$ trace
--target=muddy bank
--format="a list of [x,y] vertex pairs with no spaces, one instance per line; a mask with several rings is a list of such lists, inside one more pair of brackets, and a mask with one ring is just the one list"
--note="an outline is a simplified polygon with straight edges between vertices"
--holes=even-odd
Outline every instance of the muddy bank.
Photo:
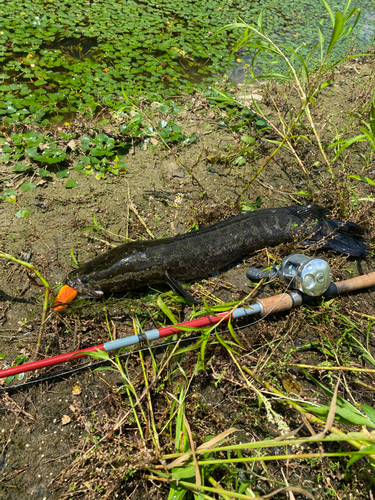
[[[144,372],[153,383],[150,402],[144,395],[136,419],[120,372],[86,369],[60,375],[87,363],[87,359],[25,375],[23,380],[4,383],[1,388],[0,499],[48,498],[168,498],[168,485],[148,479],[150,468],[164,464],[159,455],[175,451],[175,418],[172,394],[177,397],[185,386],[185,410],[195,445],[235,425],[237,442],[271,438],[303,425],[302,435],[310,434],[304,417],[279,401],[272,400],[273,411],[281,418],[273,420],[244,380],[228,350],[214,335],[207,343],[204,368],[193,374],[202,350],[191,342],[180,345],[193,348],[169,359],[173,345],[157,352],[154,364],[149,354],[144,352],[144,370],[138,352],[121,360],[138,398],[145,394]],[[168,236],[195,229],[240,212],[236,199],[273,149],[277,138],[271,130],[259,131],[255,122],[232,108],[217,108],[203,95],[176,101],[180,111],[171,117],[187,137],[194,134],[195,140],[185,146],[178,142],[165,149],[161,140],[155,145],[136,139],[125,158],[126,171],[115,175],[108,173],[101,180],[74,170],[74,150],[70,175],[79,185],[66,189],[66,178],[14,173],[12,162],[2,165],[3,185],[17,190],[23,181],[32,181],[38,187],[18,195],[15,204],[5,199],[0,206],[1,250],[18,257],[27,256],[56,291],[76,262],[85,262],[128,237],[133,239]],[[299,397],[328,404],[324,394],[298,369],[287,366],[289,361],[316,365],[327,362],[373,367],[370,355],[366,357],[349,342],[347,332],[352,330],[368,353],[374,355],[374,326],[365,317],[375,317],[375,291],[367,290],[320,305],[301,308],[275,316],[236,332],[242,348],[237,358],[239,365],[251,367],[262,379],[288,393],[288,381],[296,379]],[[357,260],[325,252],[336,281],[374,270],[373,185],[347,175],[374,177],[374,164],[363,144],[350,149],[344,161],[334,163],[334,183],[308,129],[303,131],[311,141],[296,141],[295,146],[308,171],[308,177],[290,152],[282,151],[253,182],[241,199],[247,208],[282,206],[313,201],[331,208],[334,217],[357,222],[364,227],[370,252],[365,259]],[[192,310],[164,287],[97,300],[78,299],[67,312],[49,317],[44,329],[39,357],[51,356],[133,334],[135,325],[145,330],[170,323],[156,302],[159,294],[179,322],[188,318]],[[324,499],[335,490],[342,499],[368,498],[371,480],[357,468],[345,471],[346,461],[324,459],[320,460],[267,463],[250,468],[239,463],[237,471],[242,481],[250,481],[254,492],[262,496],[286,482],[312,490],[315,497]],[[1,258],[0,314],[2,366],[13,364],[21,354],[31,360],[39,332],[44,289],[34,286],[32,277],[20,266]],[[361,117],[355,114],[369,101],[374,69],[371,62],[341,68],[335,75],[335,84],[322,91],[313,114],[324,144],[331,143],[336,133],[356,135]],[[292,244],[263,250],[214,277],[188,284],[187,288],[196,298],[204,298],[210,306],[245,299],[253,288],[244,274],[251,265],[266,267],[271,260],[278,261],[298,248]],[[245,93],[241,85],[233,90],[244,101],[251,94],[277,126],[277,111],[287,113],[297,105],[292,86],[262,85]],[[117,117],[104,124],[81,121],[55,129],[52,133],[69,132],[77,143],[82,136],[103,133],[118,140],[124,136]],[[374,405],[372,374],[346,375],[342,396],[357,404]],[[249,300],[283,291],[281,282],[265,283]],[[332,389],[335,380],[328,372],[313,373]],[[157,121],[160,117],[154,106],[145,103],[143,111]],[[224,468],[212,473],[217,481],[226,476]],[[15,216],[21,210],[29,210],[27,218]],[[326,451],[338,451],[339,444],[332,443]],[[227,342],[234,340],[226,331],[221,336]],[[22,386],[38,378],[44,381]],[[141,438],[137,417],[144,434]]]

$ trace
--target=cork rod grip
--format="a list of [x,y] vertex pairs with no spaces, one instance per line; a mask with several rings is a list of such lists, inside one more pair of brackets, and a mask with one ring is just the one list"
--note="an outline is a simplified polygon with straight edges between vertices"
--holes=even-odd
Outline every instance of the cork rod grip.
[[288,310],[292,308],[294,304],[293,297],[288,293],[280,294],[266,298],[257,300],[257,303],[260,303],[263,309],[261,315],[262,317],[268,314],[272,313],[272,314]]
[[364,288],[368,288],[374,286],[375,286],[375,271],[370,273],[353,278],[339,282],[335,283],[339,294],[353,291]]

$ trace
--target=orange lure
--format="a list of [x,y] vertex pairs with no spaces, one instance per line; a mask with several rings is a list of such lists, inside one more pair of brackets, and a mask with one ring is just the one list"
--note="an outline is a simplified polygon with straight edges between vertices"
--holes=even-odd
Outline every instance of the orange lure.
[[67,285],[64,285],[60,290],[54,304],[53,309],[55,311],[59,311],[67,308],[68,304],[69,303],[74,300],[78,293],[75,289]]

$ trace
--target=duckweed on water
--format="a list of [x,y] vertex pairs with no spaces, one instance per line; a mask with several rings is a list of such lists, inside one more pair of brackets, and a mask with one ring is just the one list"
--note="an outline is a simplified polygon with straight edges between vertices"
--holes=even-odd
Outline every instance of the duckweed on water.
[[[232,80],[242,78],[247,63],[246,53],[240,54],[234,62],[230,59],[231,48],[235,45],[237,34],[232,32],[214,36],[215,31],[239,15],[246,21],[255,21],[265,2],[241,0],[208,0],[204,3],[169,0],[153,0],[143,1],[123,0],[119,2],[79,0],[72,2],[68,0],[0,0],[3,21],[0,27],[0,62],[2,69],[0,76],[0,112],[6,124],[17,122],[48,124],[50,120],[60,121],[65,114],[85,110],[94,114],[104,107],[116,109],[121,105],[121,83],[129,94],[141,93],[151,100],[161,100],[180,93],[189,93],[218,79],[218,75],[232,75]],[[309,45],[316,35],[316,21],[328,17],[321,3],[304,0],[280,2],[268,2],[264,22],[269,33],[276,33],[279,39],[292,46]],[[261,68],[267,62],[258,61]],[[357,6],[368,3],[362,0]],[[306,19],[307,8],[311,15]]]

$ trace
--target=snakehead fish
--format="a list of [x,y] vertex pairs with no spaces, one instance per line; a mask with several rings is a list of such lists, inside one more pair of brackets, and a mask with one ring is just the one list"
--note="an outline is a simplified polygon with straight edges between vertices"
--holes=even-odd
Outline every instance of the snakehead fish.
[[324,219],[329,211],[323,207],[315,205],[308,205],[268,209],[264,209],[239,215],[198,230],[172,237],[153,240],[142,240],[122,244],[108,251],[70,272],[56,300],[54,310],[65,308],[64,304],[74,299],[77,294],[90,297],[99,297],[105,294],[135,289],[158,283],[168,283],[172,288],[191,300],[190,296],[181,286],[179,282],[204,277],[227,266],[259,249],[297,240],[302,241],[302,245],[317,244],[320,248],[330,249],[347,255],[360,256],[367,253],[366,246],[361,237],[362,229],[355,223]]

